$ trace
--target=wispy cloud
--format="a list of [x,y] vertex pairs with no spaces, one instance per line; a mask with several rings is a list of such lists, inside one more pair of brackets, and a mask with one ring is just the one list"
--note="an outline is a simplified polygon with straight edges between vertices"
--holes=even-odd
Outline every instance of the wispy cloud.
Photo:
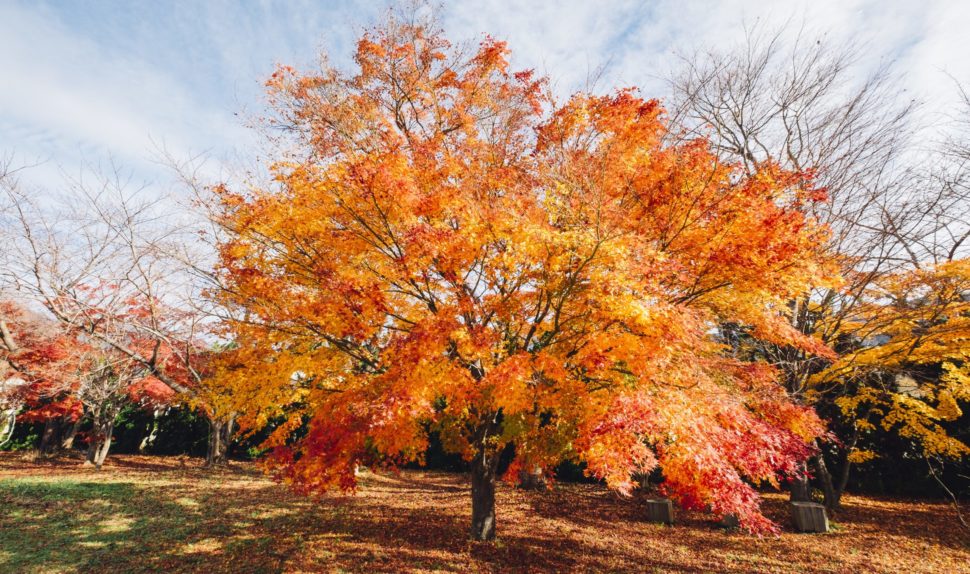
[[863,46],[860,72],[864,73],[890,60],[896,62],[897,71],[905,78],[903,88],[930,99],[952,92],[940,70],[944,69],[970,83],[970,61],[964,55],[962,35],[970,25],[970,3],[936,0],[913,2],[905,0],[800,0],[784,1],[720,0],[716,2],[696,0],[621,0],[614,2],[546,2],[524,3],[507,0],[475,0],[449,4],[444,16],[449,32],[469,36],[486,31],[509,40],[520,63],[556,74],[565,88],[581,87],[589,70],[606,65],[606,78],[615,85],[639,85],[650,96],[663,96],[665,87],[659,79],[676,61],[675,55],[701,48],[724,48],[743,40],[746,27],[758,25],[770,29],[789,23],[787,31],[813,37],[825,35],[836,41],[848,41]]
[[26,162],[49,161],[31,173],[50,184],[58,179],[61,168],[71,173],[109,156],[149,179],[159,171],[151,160],[161,145],[180,158],[204,151],[219,157],[251,142],[254,136],[243,124],[246,115],[258,113],[264,80],[277,62],[313,62],[323,41],[339,46],[349,43],[351,35],[349,5],[328,10],[313,9],[312,3],[286,3],[287,12],[266,3],[246,7],[231,2],[133,3],[80,6],[5,3],[0,6],[0,66],[7,78],[0,93],[0,154],[15,153]]
[[[218,157],[253,141],[238,114],[257,114],[261,107],[261,83],[277,61],[311,66],[320,48],[326,48],[338,63],[349,64],[354,38],[384,10],[387,3],[288,1],[217,2],[120,2],[48,4],[7,2],[0,5],[0,66],[6,76],[0,94],[0,154],[14,151],[28,159],[49,159],[68,168],[109,155],[140,172],[151,173],[149,158],[155,145],[162,144],[178,156],[208,150]],[[658,79],[672,64],[674,54],[703,46],[725,46],[743,39],[743,26],[760,22],[771,26],[790,20],[813,33],[828,32],[833,38],[857,40],[867,46],[861,72],[893,59],[903,78],[899,89],[940,106],[954,97],[954,86],[947,74],[970,84],[970,59],[965,58],[965,31],[970,28],[970,3],[941,0],[802,0],[787,2],[730,0],[712,1],[647,0],[524,2],[509,0],[470,0],[445,3],[441,20],[452,38],[475,40],[487,33],[510,41],[516,65],[551,74],[563,94],[583,85],[594,70],[606,66],[602,85],[640,85],[647,96],[664,96],[664,84]]]
[[3,147],[32,158],[49,159],[68,165],[110,154],[123,162],[142,163],[154,140],[182,153],[196,146],[221,146],[245,133],[229,115],[204,103],[176,77],[127,54],[108,51],[81,31],[72,29],[47,9],[28,10],[14,5],[5,5],[0,10],[0,22],[4,22],[0,37],[0,65],[10,80],[0,92],[0,141]]

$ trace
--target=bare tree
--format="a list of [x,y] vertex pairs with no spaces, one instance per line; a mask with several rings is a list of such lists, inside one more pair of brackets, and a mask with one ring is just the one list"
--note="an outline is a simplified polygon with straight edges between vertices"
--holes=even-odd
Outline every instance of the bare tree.
[[[193,299],[194,312],[217,323],[240,321],[245,311],[231,307],[221,295],[231,289],[216,269],[216,256],[219,244],[225,240],[225,230],[220,223],[221,209],[217,195],[214,190],[225,184],[224,180],[216,181],[206,175],[210,158],[202,154],[189,158],[178,158],[163,148],[158,148],[158,161],[175,175],[178,185],[191,200],[194,233],[183,242],[176,244],[170,254],[197,281],[204,296]],[[232,388],[222,384],[210,385],[208,380],[201,380],[199,388],[199,402],[206,412],[209,425],[209,440],[207,448],[207,464],[222,464],[225,460],[233,434],[236,429],[236,418],[244,398],[235,396]],[[260,179],[265,185],[268,175],[257,161],[237,179],[253,186]],[[233,342],[228,340],[224,348],[232,348]]]
[[[750,170],[766,162],[776,162],[786,168],[806,174],[811,184],[827,191],[829,201],[813,207],[813,215],[830,226],[832,234],[827,247],[846,282],[838,287],[819,287],[790,303],[792,323],[804,333],[816,336],[837,350],[848,343],[841,339],[845,323],[862,320],[857,310],[874,281],[885,274],[953,258],[966,248],[966,208],[965,169],[951,159],[960,156],[959,146],[950,145],[951,160],[917,146],[919,103],[901,98],[889,63],[858,81],[860,46],[835,43],[825,36],[812,37],[800,29],[793,37],[788,26],[772,31],[756,26],[748,29],[743,43],[731,49],[706,51],[687,56],[668,78],[673,96],[668,103],[678,138],[709,137],[727,161],[737,162]],[[782,369],[791,395],[803,401],[810,377],[826,366],[826,361],[793,349],[768,346],[756,349]],[[851,465],[846,457],[851,446],[841,449],[841,477],[834,482],[821,451],[812,461],[830,507],[837,507]],[[809,499],[808,480],[793,482],[792,499]],[[844,444],[852,445],[852,437],[845,437]]]
[[[195,230],[186,224],[170,198],[146,198],[145,189],[135,189],[116,171],[98,178],[94,186],[85,181],[73,182],[66,194],[56,197],[46,193],[42,204],[12,177],[0,182],[0,192],[9,207],[8,226],[12,234],[5,267],[0,272],[0,286],[44,307],[55,319],[89,341],[133,363],[185,397],[194,397],[204,376],[202,367],[207,359],[206,323],[213,317],[200,309],[200,285],[194,272],[205,265],[194,260],[189,266],[193,252],[185,247],[194,241]],[[214,425],[221,437],[220,446],[228,440],[222,420]],[[224,447],[209,461],[224,462]]]
[[115,422],[123,407],[131,401],[131,385],[143,376],[144,367],[131,359],[118,353],[104,354],[99,353],[88,359],[93,363],[81,380],[75,395],[84,405],[91,419],[92,427],[89,437],[86,464],[101,468],[110,449]]

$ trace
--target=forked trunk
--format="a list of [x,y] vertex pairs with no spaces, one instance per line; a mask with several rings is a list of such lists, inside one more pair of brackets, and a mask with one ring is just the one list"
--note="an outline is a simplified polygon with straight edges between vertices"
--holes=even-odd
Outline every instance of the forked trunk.
[[472,504],[471,539],[478,541],[491,541],[495,539],[496,526],[495,507],[495,497],[498,456],[494,454],[490,456],[485,454],[481,454],[474,459],[471,476],[472,480]]
[[106,427],[103,441],[96,457],[95,464],[98,469],[101,468],[109,452],[113,435],[113,429],[114,425],[112,420]]
[[101,468],[109,452],[113,434],[114,418],[104,422],[96,421],[93,430],[92,428],[93,435],[87,451],[86,464],[95,466],[98,470]]

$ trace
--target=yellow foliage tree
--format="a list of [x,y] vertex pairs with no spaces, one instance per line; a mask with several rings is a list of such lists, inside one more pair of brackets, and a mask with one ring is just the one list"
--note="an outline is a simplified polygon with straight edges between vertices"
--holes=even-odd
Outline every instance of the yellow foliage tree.
[[[970,398],[970,261],[963,259],[914,270],[889,274],[873,282],[857,312],[840,326],[840,334],[857,342],[853,351],[845,353],[829,367],[814,376],[812,384],[818,391],[838,394],[835,403],[858,430],[865,432],[877,425],[917,442],[925,455],[954,459],[970,454],[970,446],[947,433],[941,422],[957,420],[962,414],[962,407]],[[855,463],[871,460],[877,453],[853,450],[848,461]]]

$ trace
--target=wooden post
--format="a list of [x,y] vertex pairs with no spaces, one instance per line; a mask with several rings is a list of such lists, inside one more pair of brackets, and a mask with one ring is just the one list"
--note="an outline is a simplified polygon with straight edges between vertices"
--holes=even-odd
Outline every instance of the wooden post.
[[827,532],[829,529],[829,524],[824,505],[807,502],[792,502],[791,505],[793,521],[796,530],[800,532]]
[[646,501],[648,520],[651,522],[666,524],[673,524],[673,507],[671,499],[650,499]]

